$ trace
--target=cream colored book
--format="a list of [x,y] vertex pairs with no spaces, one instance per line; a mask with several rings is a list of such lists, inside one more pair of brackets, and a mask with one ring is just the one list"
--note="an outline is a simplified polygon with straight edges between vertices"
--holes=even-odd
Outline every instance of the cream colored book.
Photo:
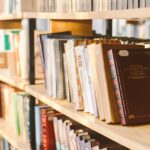
[[109,84],[107,83],[112,81],[108,81],[106,74],[108,74],[108,69],[110,68],[106,68],[106,62],[108,61],[104,59],[107,59],[106,55],[104,51],[106,50],[104,48],[103,50],[102,44],[97,44],[97,59],[99,62],[99,68],[101,72],[101,77],[102,89],[104,102],[105,112],[105,118],[107,123],[116,123],[120,121],[119,112],[118,114],[117,104],[116,100],[114,96],[112,96],[112,91],[110,94],[109,87],[108,88]]
[[101,75],[101,71],[100,73],[99,70],[98,71],[97,66],[99,66],[97,59],[97,55],[96,52],[97,54],[96,50],[97,50],[96,44],[93,43],[93,44],[88,45],[87,48],[89,60],[89,66],[91,70],[91,77],[94,87],[96,98],[97,105],[100,119],[103,120],[105,120],[105,116],[104,103],[103,95],[101,87],[102,84],[100,79]]
[[108,9],[108,1],[107,0],[103,0],[103,11],[107,11]]
[[66,46],[66,50],[67,66],[69,67],[68,69],[68,73],[69,71],[71,72],[67,74],[70,74],[70,81],[73,97],[73,101],[75,105],[75,109],[78,110],[83,110],[83,103],[82,94],[80,90],[81,88],[80,89],[80,84],[77,70],[77,66],[75,54],[74,47],[74,40],[68,40]]

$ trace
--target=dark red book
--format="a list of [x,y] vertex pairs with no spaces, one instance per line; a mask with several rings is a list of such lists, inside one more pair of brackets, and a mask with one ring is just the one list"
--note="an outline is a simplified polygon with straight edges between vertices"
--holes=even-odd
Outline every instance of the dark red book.
[[57,114],[59,113],[51,108],[43,108],[41,111],[42,127],[42,141],[43,149],[46,150],[56,150],[55,137],[54,133],[53,118],[53,117]]
[[146,123],[150,122],[150,90],[149,92],[150,86],[150,49],[143,49],[139,50],[137,49],[133,50],[129,49],[123,50],[124,49],[117,50],[113,49],[108,51],[108,55],[110,67],[111,68],[112,78],[114,84],[115,92],[117,99],[118,106],[120,114],[121,120],[122,125],[128,125]]

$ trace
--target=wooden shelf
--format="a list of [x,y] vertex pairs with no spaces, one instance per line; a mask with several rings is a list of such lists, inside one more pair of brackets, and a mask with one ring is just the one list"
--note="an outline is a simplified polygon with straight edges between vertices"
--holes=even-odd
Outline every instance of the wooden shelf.
[[19,150],[30,150],[30,148],[29,143],[22,138],[17,136],[16,136],[11,127],[7,122],[1,119],[0,120],[0,134],[3,138],[7,139],[8,142],[14,147]]
[[48,19],[71,20],[81,20],[98,19],[139,19],[137,18],[143,19],[150,18],[150,8],[140,8],[138,9],[117,10],[110,11],[94,12],[85,12],[67,13],[57,13],[35,12],[25,12],[13,14],[0,14],[0,20],[15,20],[27,18],[37,18],[44,19]]
[[23,14],[21,13],[16,13],[14,14],[0,14],[0,20],[19,20],[23,18]]
[[40,12],[42,13],[35,12],[31,12],[23,13],[23,17],[26,18],[36,18],[51,19],[74,20],[80,20],[97,19],[130,19],[141,18],[139,19],[146,18],[150,18],[150,8],[140,8],[138,9],[119,10],[108,11],[98,12],[85,12],[67,13],[50,13]]
[[[6,71],[2,70],[0,70],[0,81],[10,85],[21,90],[24,90],[26,85],[29,85],[29,81],[20,79],[20,78],[16,76],[12,76],[8,75],[8,73]],[[44,80],[36,80],[35,82],[36,84],[40,84],[44,83]]]
[[24,90],[26,84],[27,85],[30,83],[26,80],[21,80],[19,77],[15,76],[11,76],[4,70],[0,70],[0,81],[1,81],[10,85],[21,90]]
[[64,114],[69,117],[84,125],[93,130],[117,142],[133,150],[141,149],[142,150],[149,150],[150,148],[150,125],[145,125],[128,127],[124,127],[120,125],[108,125],[104,122],[103,122],[91,115],[83,112],[75,111],[73,105],[65,100],[58,100],[51,98],[47,95],[45,90],[44,85],[29,85],[31,86],[26,86],[25,91],[41,101],[49,106],[50,106]]

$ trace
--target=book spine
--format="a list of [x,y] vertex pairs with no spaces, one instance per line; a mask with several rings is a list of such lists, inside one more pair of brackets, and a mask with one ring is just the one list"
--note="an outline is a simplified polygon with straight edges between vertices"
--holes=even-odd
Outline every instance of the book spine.
[[36,150],[40,150],[41,140],[41,123],[40,110],[40,106],[35,106],[35,125],[36,139]]
[[117,71],[115,65],[115,61],[114,59],[112,50],[109,50],[107,53],[109,61],[110,68],[112,77],[112,79],[115,90],[116,97],[119,111],[121,122],[122,126],[123,125],[127,124],[125,122],[125,117],[123,111],[122,100],[120,91],[119,86],[118,78],[117,75]]
[[49,135],[48,129],[49,131],[48,126],[48,121],[46,113],[46,110],[43,109],[41,113],[42,113],[41,119],[42,121],[42,142],[44,150],[49,150],[49,137],[48,139]]

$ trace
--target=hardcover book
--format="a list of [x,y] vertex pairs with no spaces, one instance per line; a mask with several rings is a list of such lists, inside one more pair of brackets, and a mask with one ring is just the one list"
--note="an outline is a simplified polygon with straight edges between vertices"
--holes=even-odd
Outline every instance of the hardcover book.
[[140,49],[142,50],[134,49],[136,50],[124,49],[117,50],[111,49],[113,50],[108,51],[108,56],[112,75],[112,79],[114,84],[115,92],[117,99],[122,125],[128,125],[144,123],[150,122],[150,111],[149,107],[150,103],[149,98],[150,100],[150,91],[149,93],[150,85],[150,49]]

